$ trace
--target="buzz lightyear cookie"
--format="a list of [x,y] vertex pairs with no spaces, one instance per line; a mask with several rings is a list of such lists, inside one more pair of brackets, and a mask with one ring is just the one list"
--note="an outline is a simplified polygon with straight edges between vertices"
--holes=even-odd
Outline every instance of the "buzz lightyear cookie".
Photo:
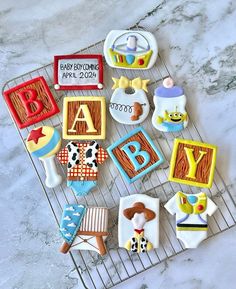
[[104,207],[87,207],[81,204],[67,204],[64,208],[61,220],[60,227],[60,232],[62,237],[64,241],[60,248],[60,252],[65,254],[70,250],[92,250],[102,255],[106,255],[106,250],[105,241],[108,235],[108,209]]
[[35,157],[39,158],[43,162],[45,169],[46,174],[46,178],[45,183],[48,188],[53,188],[61,184],[63,178],[58,174],[54,160],[56,153],[60,150],[61,146],[61,137],[59,133],[55,128],[47,126],[42,126],[32,130],[29,134],[26,141],[26,146],[29,152]]
[[159,247],[159,198],[153,198],[143,194],[134,194],[120,199],[118,231],[119,247],[125,248],[125,249],[134,253],[143,253]]
[[158,46],[155,38],[153,34],[149,32],[145,31],[125,30],[111,30],[107,36],[104,43],[104,54],[106,61],[108,65],[115,68],[130,69],[148,69],[152,67],[156,61],[158,53]]
[[155,94],[153,99],[155,108],[152,118],[152,123],[155,128],[160,131],[165,132],[177,132],[183,130],[187,126],[188,122],[188,116],[185,108],[186,104],[186,98],[183,88],[179,86],[175,86],[173,81],[170,77],[163,80],[163,86],[158,87],[155,91]]
[[167,209],[169,213],[176,216],[176,234],[177,238],[181,240],[184,244],[186,248],[197,248],[202,241],[207,238],[208,223],[207,216],[213,215],[217,208],[213,201],[203,192],[196,194],[186,194],[179,191],[165,204],[165,208]]
[[148,115],[150,108],[148,100],[145,92],[147,92],[147,85],[150,80],[143,80],[139,77],[131,80],[123,76],[118,79],[113,77],[114,84],[112,88],[114,91],[111,98],[109,106],[109,110],[113,118],[118,122],[123,124],[132,125],[138,124],[144,121]]

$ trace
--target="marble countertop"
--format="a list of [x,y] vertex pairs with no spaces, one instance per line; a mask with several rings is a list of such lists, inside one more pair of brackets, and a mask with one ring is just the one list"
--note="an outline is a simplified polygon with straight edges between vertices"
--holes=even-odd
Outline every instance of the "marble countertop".
[[[104,38],[110,29],[127,28],[136,23],[145,27],[157,35],[160,50],[174,78],[184,85],[188,97],[190,114],[198,127],[204,140],[219,145],[219,150],[217,162],[218,168],[228,187],[235,196],[236,178],[236,149],[234,143],[236,136],[236,100],[234,96],[236,87],[236,37],[234,31],[236,24],[236,1],[195,1],[185,0],[162,1],[124,0],[110,1],[80,0],[56,1],[49,3],[45,0],[8,0],[0,3],[0,81],[2,86],[7,80],[49,63],[55,54],[69,54]],[[4,104],[1,98],[1,113],[0,118],[1,132],[0,141],[2,149],[0,153],[0,176],[1,190],[0,203],[2,231],[0,249],[0,269],[1,273],[0,288],[60,289],[71,288],[82,288],[70,259],[58,253],[59,235],[54,230],[54,220],[40,186]],[[236,227],[208,240],[196,250],[188,250],[162,263],[150,270],[116,287],[137,289],[176,288],[186,289],[235,288],[236,238]]]

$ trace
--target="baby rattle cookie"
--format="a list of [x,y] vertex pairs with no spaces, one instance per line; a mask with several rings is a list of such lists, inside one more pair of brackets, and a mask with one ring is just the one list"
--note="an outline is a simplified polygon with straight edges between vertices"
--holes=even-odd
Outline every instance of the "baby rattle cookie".
[[107,36],[104,43],[104,54],[106,61],[108,65],[115,68],[132,69],[148,69],[152,67],[156,61],[158,53],[158,48],[156,40],[153,34],[149,32],[145,31],[121,30],[111,30]]
[[[112,78],[114,82],[112,89],[114,89],[113,95],[112,95],[109,106],[109,110],[112,116],[117,122],[125,124],[132,125],[138,124],[144,121],[148,115],[150,108],[148,100],[145,91],[147,92],[147,85],[150,80],[143,80],[139,77],[132,80],[129,80],[128,78],[121,76],[120,79]],[[131,91],[130,93],[127,93],[127,89]]]
[[54,160],[55,154],[60,150],[61,144],[61,137],[59,133],[55,128],[47,126],[42,126],[32,130],[28,136],[26,142],[26,146],[29,152],[34,156],[39,158],[43,162],[46,173],[46,178],[45,183],[47,187],[51,188],[55,187],[62,183],[62,178],[57,172],[56,166]]
[[167,132],[177,132],[183,130],[187,126],[188,122],[188,118],[187,113],[185,109],[186,101],[186,97],[184,94],[183,87],[175,86],[173,81],[170,77],[163,80],[163,86],[158,87],[155,91],[154,100],[155,109],[152,118],[152,123],[155,128],[160,131]]
[[59,251],[65,254],[70,250],[91,250],[95,251],[101,255],[105,255],[106,253],[105,241],[108,235],[108,209],[103,207],[85,207],[84,205],[72,204],[73,205],[67,204],[69,205],[65,205],[62,216],[60,226],[60,232],[64,240],[64,241]]
[[129,251],[139,253],[147,252],[154,248],[158,248],[159,244],[159,199],[150,197],[146,195],[140,194],[136,194],[120,198],[119,217],[118,229],[119,247],[123,247]]
[[207,232],[208,228],[207,215],[211,216],[217,210],[217,206],[214,203],[206,194],[202,192],[197,194],[185,194],[179,191],[165,204],[165,207],[168,211],[172,215],[176,214],[176,232],[177,238],[181,240],[184,244],[186,248],[197,248],[202,241],[207,238]]

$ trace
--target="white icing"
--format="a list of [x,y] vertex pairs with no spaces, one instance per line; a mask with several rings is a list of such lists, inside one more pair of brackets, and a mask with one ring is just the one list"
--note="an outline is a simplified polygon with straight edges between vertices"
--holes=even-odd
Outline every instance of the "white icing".
[[[132,94],[127,94],[125,93],[125,89],[121,88],[116,88],[111,98],[110,103],[109,110],[113,118],[118,122],[124,124],[133,125],[138,124],[144,121],[148,115],[150,110],[150,106],[145,92],[141,89],[134,89],[135,92]],[[125,111],[125,106],[133,106],[134,102],[138,102],[141,104],[145,104],[142,107],[143,111],[142,115],[140,115],[138,120],[133,121],[131,120],[131,116],[135,114],[134,113],[133,107],[131,114],[129,111]],[[115,105],[118,104],[118,106],[116,110]],[[122,105],[122,110],[120,109],[120,105]],[[114,107],[111,107],[113,103]],[[129,108],[127,107],[126,107],[127,110]]]
[[66,216],[66,218],[65,216],[63,220],[67,220],[70,221],[72,219],[68,216]]
[[77,213],[73,213],[74,216],[80,216],[80,213],[76,212]]
[[[149,32],[145,31],[137,31],[117,30],[114,30],[110,31],[105,40],[104,45],[104,54],[106,61],[107,62],[109,66],[117,68],[113,63],[108,52],[110,47],[111,49],[115,40],[119,37],[121,37],[117,40],[116,45],[122,45],[127,43],[127,38],[132,35],[132,36],[136,36],[138,40],[137,42],[139,46],[141,46],[145,48],[147,47],[147,43],[143,37],[142,38],[143,35],[147,40],[150,48],[153,52],[148,65],[146,68],[140,68],[122,67],[122,69],[148,69],[152,67],[156,61],[158,52],[158,48],[156,40],[153,34]],[[132,51],[127,51],[127,54],[132,54]],[[135,45],[134,44],[133,39],[132,42],[131,46]],[[144,52],[140,52],[140,55],[145,54]],[[128,40],[128,46],[131,42],[131,38],[129,42]],[[126,52],[122,52],[123,55]],[[128,32],[128,34],[125,33]]]
[[144,232],[145,237],[151,242],[154,248],[158,248],[159,244],[159,198],[153,198],[143,194],[134,194],[129,196],[120,198],[119,214],[118,229],[118,235],[119,247],[125,247],[127,240],[133,236],[134,232],[134,226],[137,222],[141,226],[144,221],[141,213],[136,215],[140,215],[134,219],[136,219],[135,224],[124,216],[123,211],[128,208],[132,207],[134,203],[138,202],[142,202],[145,206],[147,208],[155,212],[156,215],[154,219],[150,221],[143,224]]
[[135,213],[131,221],[133,225],[134,229],[138,229],[139,230],[143,229],[144,225],[145,225],[146,221],[144,213]]
[[[75,211],[73,207],[74,206],[71,206],[65,209],[67,211]],[[82,205],[82,207],[83,207],[83,206]]]
[[66,226],[70,227],[75,227],[77,226],[73,223],[71,223]]

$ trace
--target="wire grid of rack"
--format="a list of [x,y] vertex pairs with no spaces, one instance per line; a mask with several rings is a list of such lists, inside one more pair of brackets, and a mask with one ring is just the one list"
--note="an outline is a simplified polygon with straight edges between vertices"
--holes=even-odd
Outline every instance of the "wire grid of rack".
[[[78,199],[70,188],[66,187],[66,182],[54,189],[47,188],[44,183],[45,174],[42,164],[38,159],[34,159],[28,154],[49,204],[51,210],[58,226],[64,205],[70,203],[80,203],[90,206],[105,206],[109,208],[109,230],[110,234],[107,240],[108,253],[103,257],[92,251],[70,251],[70,255],[81,282],[85,288],[110,288],[120,283],[185,250],[183,244],[175,237],[175,222],[173,217],[163,208],[163,204],[179,190],[190,193],[199,193],[199,188],[168,182],[168,171],[173,142],[175,137],[203,141],[194,123],[190,120],[187,128],[183,132],[165,134],[154,129],[151,123],[153,108],[152,95],[155,89],[162,81],[166,77],[170,76],[168,68],[159,54],[156,64],[153,68],[144,71],[115,69],[110,67],[104,61],[104,70],[105,88],[100,91],[55,91],[53,84],[53,67],[52,63],[11,80],[5,84],[3,91],[23,82],[38,76],[44,76],[61,110],[64,96],[106,96],[107,106],[112,93],[112,76],[117,78],[122,75],[131,79],[139,76],[145,79],[150,79],[148,96],[151,107],[149,116],[142,125],[151,137],[156,145],[165,156],[166,162],[157,169],[130,185],[124,180],[111,160],[106,161],[100,168],[98,186],[89,195]],[[160,216],[160,248],[141,254],[131,253],[122,248],[118,248],[117,227],[119,197],[135,193],[144,193],[151,196],[160,198],[161,203]],[[212,198],[219,208],[209,221],[209,238],[236,225],[236,204],[217,169],[215,173],[214,183],[211,189],[203,189]],[[101,143],[105,148],[135,127],[119,124],[107,113],[107,139]],[[52,118],[22,130],[17,129],[24,146],[26,138],[31,129],[40,125],[55,126],[60,132],[62,127],[62,114],[60,113]],[[103,54],[103,40],[78,52],[82,54]],[[66,168],[57,163],[59,172],[66,178]],[[143,29],[138,26],[134,29]]]

